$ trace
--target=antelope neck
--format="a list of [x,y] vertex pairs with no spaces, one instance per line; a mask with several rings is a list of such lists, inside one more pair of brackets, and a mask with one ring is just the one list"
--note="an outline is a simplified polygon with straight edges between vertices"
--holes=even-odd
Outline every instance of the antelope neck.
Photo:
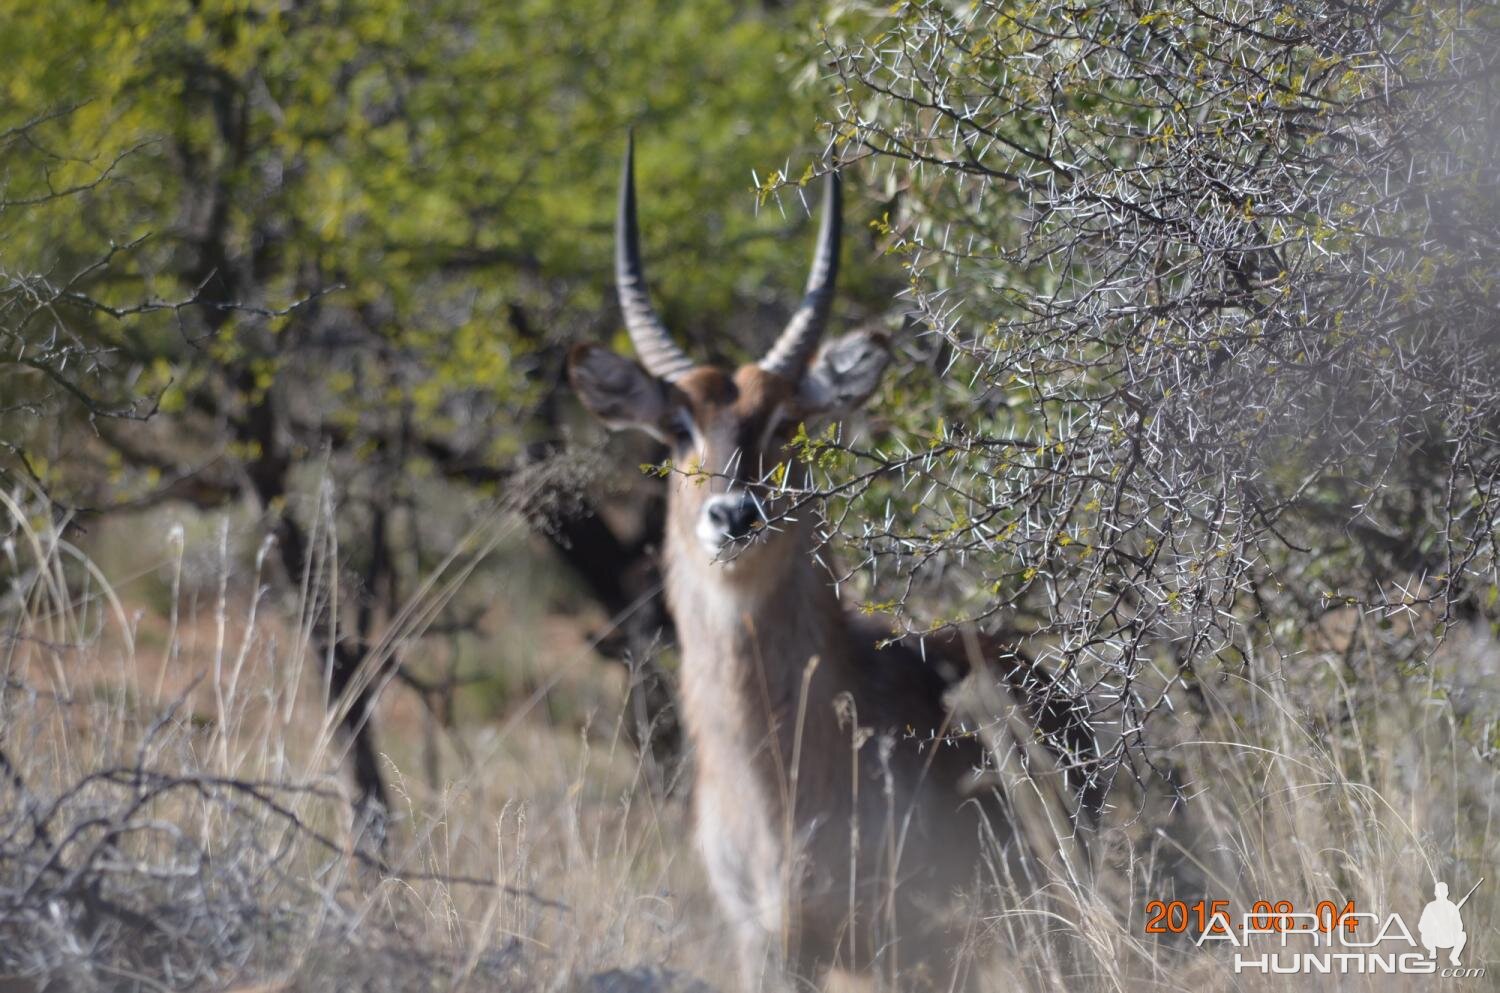
[[[746,563],[746,568],[766,566],[762,575],[739,575],[705,559],[701,550],[669,537],[668,597],[681,642],[684,718],[699,748],[711,744],[705,739],[729,736],[744,744],[760,739],[796,712],[807,684],[807,713],[821,713],[838,687],[846,685],[849,665],[848,637],[841,606],[828,580],[811,559],[803,541],[784,535],[790,547],[764,550],[777,561]],[[817,657],[817,680],[805,680],[808,662]]]

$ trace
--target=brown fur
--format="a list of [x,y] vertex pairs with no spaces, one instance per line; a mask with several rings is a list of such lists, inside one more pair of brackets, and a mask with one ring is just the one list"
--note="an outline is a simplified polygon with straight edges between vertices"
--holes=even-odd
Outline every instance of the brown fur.
[[[680,635],[682,716],[695,749],[696,836],[712,887],[735,932],[742,981],[751,990],[792,977],[815,981],[830,966],[901,973],[900,989],[950,986],[956,937],[937,910],[975,881],[987,842],[1008,846],[1011,834],[996,795],[972,800],[972,776],[985,756],[974,738],[952,735],[943,677],[908,648],[876,648],[885,631],[847,616],[825,572],[813,562],[814,522],[809,514],[752,543],[729,562],[715,561],[694,533],[705,501],[713,494],[755,483],[770,466],[789,457],[781,435],[760,446],[778,409],[796,416],[797,387],[755,365],[730,374],[702,367],[663,387],[668,402],[688,409],[697,433],[674,452],[674,461],[693,470],[671,476],[665,547],[668,601]],[[606,407],[610,399],[591,396],[575,355],[575,386],[591,409]],[[1015,685],[1037,686],[1039,677],[1018,661],[1005,675]],[[1036,712],[1044,725],[1057,723],[1045,706]]]

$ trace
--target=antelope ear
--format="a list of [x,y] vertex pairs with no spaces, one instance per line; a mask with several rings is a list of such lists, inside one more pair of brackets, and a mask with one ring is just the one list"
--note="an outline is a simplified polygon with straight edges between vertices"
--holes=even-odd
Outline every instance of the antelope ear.
[[819,352],[804,375],[799,390],[798,404],[801,413],[807,415],[844,412],[860,406],[875,391],[890,360],[888,341],[884,335],[867,331],[854,331],[828,342]]
[[567,358],[567,372],[570,383],[585,408],[612,430],[627,428],[640,429],[663,441],[668,441],[667,423],[670,410],[665,385],[634,362],[608,349],[591,344],[573,346]]

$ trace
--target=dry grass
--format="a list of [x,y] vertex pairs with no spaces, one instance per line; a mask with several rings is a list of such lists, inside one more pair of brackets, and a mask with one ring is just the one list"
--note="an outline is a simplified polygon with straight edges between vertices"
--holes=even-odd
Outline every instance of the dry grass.
[[[730,989],[728,946],[690,849],[683,801],[655,794],[606,691],[585,689],[600,669],[573,626],[514,616],[551,658],[531,671],[535,686],[495,720],[470,719],[435,734],[409,700],[387,693],[381,732],[398,815],[380,848],[353,821],[340,769],[342,754],[300,608],[315,589],[284,603],[258,590],[266,580],[225,554],[217,577],[190,590],[179,580],[184,543],[167,535],[168,610],[131,612],[129,580],[112,585],[88,560],[12,505],[0,699],[4,776],[0,786],[0,972],[14,989],[689,990],[692,977]],[[1269,664],[1175,688],[1178,722],[1160,728],[1159,756],[1191,803],[1123,783],[1093,846],[1097,865],[1089,879],[1057,873],[1045,898],[976,924],[975,949],[990,988],[1096,990],[1405,989],[1392,977],[1235,977],[1223,949],[1199,952],[1186,940],[1145,934],[1148,899],[1226,899],[1237,912],[1260,900],[1289,900],[1302,910],[1323,899],[1416,920],[1434,878],[1447,878],[1459,895],[1482,876],[1488,879],[1465,908],[1471,964],[1486,964],[1500,948],[1494,754],[1495,654],[1477,634],[1420,673],[1330,646],[1278,668]],[[390,629],[388,649],[408,649],[479,558],[520,537],[517,523],[488,518]],[[577,722],[544,718],[562,694]]]

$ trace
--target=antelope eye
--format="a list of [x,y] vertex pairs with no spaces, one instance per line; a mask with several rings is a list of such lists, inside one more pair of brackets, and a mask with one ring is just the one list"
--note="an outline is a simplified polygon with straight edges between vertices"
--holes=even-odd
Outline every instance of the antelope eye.
[[690,447],[694,442],[694,433],[692,425],[685,412],[680,411],[669,421],[669,429],[673,445],[680,448]]
[[784,416],[779,409],[772,416],[763,427],[760,441],[762,450],[767,453],[778,453],[790,439],[795,422]]

